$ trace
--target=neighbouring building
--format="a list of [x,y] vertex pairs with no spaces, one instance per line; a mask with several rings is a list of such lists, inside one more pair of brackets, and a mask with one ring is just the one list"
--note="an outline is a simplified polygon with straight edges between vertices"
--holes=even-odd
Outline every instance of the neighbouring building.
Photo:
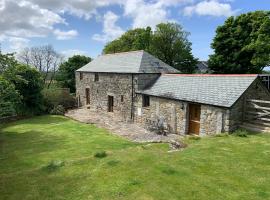
[[207,61],[198,61],[197,65],[196,63],[196,69],[197,67],[196,72],[196,73],[201,74],[211,73],[211,70],[209,69]]
[[98,112],[110,112],[128,122],[140,124],[145,127],[153,130],[161,128],[171,133],[182,134],[196,134],[205,135],[233,131],[245,120],[246,99],[253,99],[270,100],[270,95],[268,91],[258,78],[258,75],[235,75],[181,74],[175,69],[155,57],[144,51],[133,51],[121,53],[102,55],[83,67],[76,71],[76,94],[79,105],[88,109]]

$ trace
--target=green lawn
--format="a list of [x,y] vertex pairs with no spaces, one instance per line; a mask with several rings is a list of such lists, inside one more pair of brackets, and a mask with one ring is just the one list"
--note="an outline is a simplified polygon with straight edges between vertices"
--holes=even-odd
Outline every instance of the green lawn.
[[[45,200],[58,199],[76,200],[94,199],[119,200],[123,199],[136,200],[145,199],[149,200],[156,199],[161,200],[198,199],[203,200],[264,199],[270,199],[270,134],[256,134],[245,137],[232,136],[222,137],[206,137],[199,140],[187,140],[188,146],[184,151],[168,153],[168,144],[136,144],[110,134],[105,130],[97,128],[92,125],[83,124],[63,117],[55,116],[41,116],[0,126],[0,199],[24,200],[29,199]],[[96,158],[95,153],[106,151],[108,155],[103,158]],[[51,160],[58,164],[50,166]]]

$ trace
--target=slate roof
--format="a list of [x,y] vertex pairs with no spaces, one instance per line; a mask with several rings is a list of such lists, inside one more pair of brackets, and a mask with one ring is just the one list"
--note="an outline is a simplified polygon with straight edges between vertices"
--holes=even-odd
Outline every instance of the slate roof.
[[76,71],[80,72],[97,72],[120,73],[178,73],[179,71],[168,65],[157,58],[146,52],[142,50],[140,51],[134,51],[119,53],[111,54],[107,54],[99,56],[91,62]]
[[176,74],[168,74],[162,75],[157,80],[151,87],[137,92],[140,93],[154,96],[165,97],[173,99],[199,103],[224,107],[231,107],[246,90],[253,82],[257,77],[257,75],[249,74],[251,75],[210,75],[196,74],[192,75]]
[[197,66],[196,64],[197,70],[196,69],[197,73],[206,73],[210,71],[211,71],[208,66],[208,63],[205,61],[198,61]]

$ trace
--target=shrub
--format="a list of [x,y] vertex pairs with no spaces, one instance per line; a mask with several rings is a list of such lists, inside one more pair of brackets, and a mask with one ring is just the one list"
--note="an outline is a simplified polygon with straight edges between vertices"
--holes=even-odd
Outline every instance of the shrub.
[[62,105],[58,105],[54,107],[50,112],[50,114],[57,115],[64,115],[65,113],[65,109]]
[[233,135],[240,137],[248,137],[248,132],[245,130],[241,129],[239,130],[238,130],[234,132],[233,131]]
[[69,109],[75,107],[76,104],[76,100],[74,96],[73,96],[69,93],[69,89],[61,88],[53,88],[51,89],[44,89],[42,93],[44,98],[44,102],[46,109],[47,113],[48,112],[54,108],[59,105],[62,105],[65,109]]
[[66,164],[62,161],[51,161],[48,165],[44,166],[43,169],[44,170],[48,172],[53,172],[59,169],[59,168],[64,166]]
[[101,151],[96,153],[95,152],[94,157],[98,158],[102,158],[107,157],[107,153],[105,151]]

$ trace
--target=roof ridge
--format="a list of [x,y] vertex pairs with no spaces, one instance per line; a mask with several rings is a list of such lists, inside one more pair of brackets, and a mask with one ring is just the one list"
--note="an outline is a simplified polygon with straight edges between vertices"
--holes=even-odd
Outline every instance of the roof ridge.
[[193,77],[191,76],[198,77],[255,77],[259,75],[257,74],[162,74],[165,76],[178,76],[181,77],[179,76]]
[[111,53],[99,55],[102,56],[114,55],[121,54],[125,54],[139,52],[144,52],[144,50],[136,50],[132,51],[128,51],[122,52]]

